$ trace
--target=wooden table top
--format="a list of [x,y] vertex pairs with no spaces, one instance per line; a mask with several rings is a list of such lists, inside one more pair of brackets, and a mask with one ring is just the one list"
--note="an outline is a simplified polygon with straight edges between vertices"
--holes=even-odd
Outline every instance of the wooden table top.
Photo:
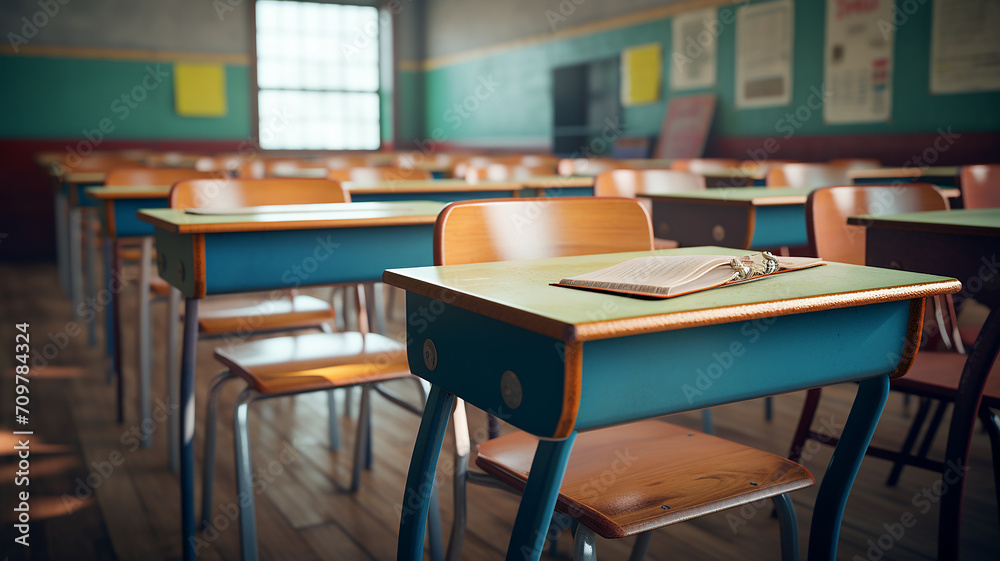
[[959,174],[960,168],[955,166],[942,166],[940,167],[928,167],[924,168],[916,167],[907,167],[885,168],[863,169],[850,170],[847,174],[849,178],[853,179],[858,178],[884,178],[907,177],[933,177],[956,176]]
[[81,171],[79,172],[70,172],[62,175],[62,182],[78,184],[93,183],[103,183],[108,172],[102,171]]
[[578,188],[593,187],[595,183],[595,176],[575,176],[553,175],[538,175],[516,180],[522,184],[524,188]]
[[85,189],[86,195],[93,199],[100,200],[134,199],[139,198],[167,198],[172,187],[168,185],[164,186],[120,186],[90,187]]
[[475,183],[469,183],[462,179],[423,179],[419,180],[404,180],[382,181],[373,183],[365,182],[344,182],[343,186],[351,193],[376,194],[412,192],[416,194],[423,193],[437,193],[491,191],[519,191],[522,187],[522,183],[518,181],[479,181]]
[[229,211],[188,211],[180,209],[145,209],[138,213],[139,219],[165,231],[182,234],[191,234],[357,227],[394,226],[416,224],[433,224],[445,204],[431,201],[407,201],[399,202],[345,203],[308,205],[286,205],[237,209]]
[[[917,273],[836,263],[774,276],[740,285],[699,292],[664,300],[637,299],[612,294],[550,286],[564,278],[598,270],[633,258],[654,255],[703,254],[742,256],[748,251],[711,247],[697,247],[661,251],[594,255],[550,259],[387,270],[383,276],[385,283],[425,296],[442,300],[458,306],[526,329],[569,342],[593,340],[789,314],[917,298],[960,291],[962,285],[955,279]],[[602,319],[594,320],[593,310],[600,310]]]
[[1000,236],[1000,208],[987,208],[985,209],[959,209],[910,213],[881,216],[855,216],[848,219],[849,224],[871,227],[970,235],[991,236],[995,237]]
[[720,188],[678,193],[661,193],[639,192],[638,196],[646,197],[656,201],[661,200],[665,201],[672,200],[680,202],[700,201],[710,204],[741,206],[769,206],[804,205],[809,194],[814,189],[806,188],[760,187],[740,187],[738,188]]

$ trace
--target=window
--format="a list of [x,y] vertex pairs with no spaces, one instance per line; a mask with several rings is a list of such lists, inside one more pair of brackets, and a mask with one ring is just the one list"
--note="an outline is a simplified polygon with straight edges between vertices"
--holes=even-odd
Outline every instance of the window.
[[379,12],[374,7],[273,0],[257,0],[256,5],[256,31],[259,134],[261,148],[269,149],[378,149],[380,144],[379,59]]

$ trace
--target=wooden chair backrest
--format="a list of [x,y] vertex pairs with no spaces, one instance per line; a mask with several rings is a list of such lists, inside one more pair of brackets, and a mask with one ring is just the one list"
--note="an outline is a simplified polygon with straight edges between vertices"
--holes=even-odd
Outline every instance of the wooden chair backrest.
[[324,179],[282,178],[270,178],[266,179],[200,179],[181,181],[175,184],[170,192],[170,208],[188,209],[193,208],[218,210],[244,207],[297,204],[317,204],[350,202],[349,193],[336,181]]
[[860,215],[880,216],[901,213],[949,209],[948,198],[936,187],[930,184],[914,183],[894,185],[838,186],[817,189],[809,195],[806,205],[807,232],[812,253],[825,260],[865,265],[865,227],[846,224],[848,217]]
[[686,171],[698,174],[710,174],[714,172],[736,169],[740,167],[740,161],[734,159],[714,158],[696,158],[692,159],[675,161],[671,168],[680,171]]
[[704,176],[681,171],[652,169],[645,170],[619,169],[603,172],[596,177],[594,192],[595,196],[635,197],[639,192],[662,194],[681,192],[697,191],[706,189],[706,181]]
[[195,165],[195,169],[201,171],[209,171],[233,173],[237,172],[241,166],[248,158],[239,154],[224,154],[212,156],[203,156],[196,160]]
[[557,170],[559,175],[578,175],[595,176],[602,172],[614,169],[619,169],[627,166],[618,161],[606,158],[565,158],[560,160],[557,165]]
[[434,235],[434,259],[436,265],[447,265],[632,251],[652,250],[653,238],[649,215],[636,199],[581,197],[558,198],[530,198],[463,201],[450,204],[438,215]]
[[130,167],[113,169],[108,172],[105,181],[105,186],[159,186],[172,185],[180,181],[192,179],[210,179],[218,176],[218,172],[200,171],[191,169],[171,168],[152,168]]
[[424,180],[433,178],[431,172],[419,169],[392,167],[355,167],[350,168],[330,170],[326,178],[339,181],[350,181],[360,183],[376,183],[386,181],[415,180]]
[[987,165],[974,165],[962,167],[961,176],[961,186],[964,208],[972,209],[979,208],[993,208],[1000,207],[1000,164],[989,164]]
[[545,175],[553,175],[557,172],[555,166],[529,166],[518,164],[492,163],[484,167],[469,166],[465,172],[464,177],[467,181],[472,182],[480,180],[501,181],[525,179],[532,176]]
[[824,163],[791,163],[769,168],[766,180],[768,186],[778,187],[815,188],[851,184],[847,174],[849,168],[845,165]]

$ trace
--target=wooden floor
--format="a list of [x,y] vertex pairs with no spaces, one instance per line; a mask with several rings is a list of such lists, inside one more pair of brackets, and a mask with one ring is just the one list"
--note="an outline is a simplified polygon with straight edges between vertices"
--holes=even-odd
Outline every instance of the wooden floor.
[[[125,312],[125,377],[128,394],[127,422],[122,426],[114,422],[114,391],[106,382],[103,344],[89,349],[83,325],[73,322],[69,303],[57,284],[54,266],[45,264],[0,265],[0,340],[13,351],[15,323],[30,322],[33,351],[48,357],[49,369],[36,369],[31,385],[31,426],[45,441],[70,445],[76,463],[46,465],[41,454],[32,456],[31,499],[38,502],[44,494],[68,501],[94,496],[96,504],[73,514],[32,525],[30,555],[32,559],[172,560],[180,558],[178,478],[166,469],[166,421],[152,424],[154,444],[150,449],[137,448],[135,308],[138,296],[132,286],[123,293]],[[269,400],[253,405],[250,420],[261,559],[393,560],[404,476],[419,420],[379,397],[374,398],[374,465],[357,494],[347,494],[355,419],[342,417],[343,452],[327,451],[326,402],[321,394]],[[839,559],[932,559],[935,553],[940,475],[908,467],[895,489],[883,486],[890,464],[870,457],[865,461],[848,504],[840,541]],[[707,517],[655,532],[648,559],[765,560],[778,559],[777,525],[767,504]],[[976,431],[966,494],[962,540],[963,560],[994,560],[1000,550],[1000,532],[986,434]],[[230,411],[238,388],[233,387],[223,393],[213,530],[200,534],[199,558],[207,561],[239,559]],[[715,408],[715,424],[720,435],[779,453],[785,453],[802,403],[801,393],[777,397],[773,422],[764,421],[761,401]],[[502,559],[516,509],[517,497],[501,490],[471,487],[469,523],[463,558],[473,560]],[[14,542],[12,464],[2,461],[3,556],[12,560],[29,558],[29,552]],[[840,432],[856,387],[849,385],[825,390],[816,425]],[[892,394],[874,440],[879,444],[897,446],[908,424],[900,396]],[[199,347],[197,397],[203,405],[210,378],[220,370],[210,353],[225,340],[202,341]],[[158,326],[155,344],[154,407],[162,409],[165,393],[163,328]],[[444,523],[450,527],[451,511],[450,438],[439,469]],[[805,552],[816,487],[794,494]],[[6,431],[13,416],[9,352],[4,351],[4,376],[0,416]],[[601,559],[626,559],[633,540],[598,541]],[[832,449],[808,447],[805,465],[821,478]],[[476,441],[485,437],[483,414],[469,412]],[[202,459],[203,408],[199,405],[196,463]],[[673,417],[674,422],[698,428],[701,416],[696,413]],[[570,533],[561,532],[558,558],[569,559]],[[165,303],[153,305],[156,326],[165,325]],[[397,309],[391,332],[400,336],[402,312]],[[415,399],[416,392],[406,383],[397,390]],[[937,455],[943,452],[944,436],[934,442]],[[103,321],[97,320],[99,340],[103,341]],[[907,528],[899,523],[913,518],[916,524]]]

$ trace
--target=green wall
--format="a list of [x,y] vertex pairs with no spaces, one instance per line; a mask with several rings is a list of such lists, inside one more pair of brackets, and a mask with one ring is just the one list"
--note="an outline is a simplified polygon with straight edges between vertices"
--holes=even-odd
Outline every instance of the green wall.
[[[552,130],[551,71],[556,67],[618,56],[624,47],[659,41],[664,47],[663,91],[669,99],[669,59],[672,25],[668,19],[562,40],[555,40],[429,70],[425,74],[425,137],[436,131],[450,141],[504,144],[530,140],[547,144]],[[1000,92],[976,93],[933,96],[929,94],[929,67],[932,2],[921,5],[895,32],[892,121],[887,123],[848,125],[824,125],[820,109],[807,118],[795,132],[810,135],[843,135],[935,132],[939,126],[963,132],[1000,131]],[[799,0],[795,2],[793,97],[790,106],[736,110],[734,106],[735,24],[724,25],[718,39],[718,77],[715,89],[678,92],[678,96],[714,90],[720,101],[712,134],[733,137],[783,135],[787,127],[786,115],[807,103],[812,88],[820,88],[823,81],[825,2]],[[666,102],[651,105],[624,109],[625,136],[651,136],[659,133]],[[478,106],[475,110],[456,115],[455,105],[474,95],[480,77],[491,77],[501,84],[485,99],[467,102],[467,107]],[[735,10],[735,6],[727,6],[720,10]]]
[[98,129],[104,119],[108,139],[243,139],[250,136],[249,79],[247,65],[226,65],[227,97],[227,115],[220,118],[180,117],[174,112],[172,63],[22,56],[0,56],[0,75],[4,76],[4,87],[0,89],[0,105],[5,108],[5,117],[0,122],[0,138],[82,138],[83,132]]

